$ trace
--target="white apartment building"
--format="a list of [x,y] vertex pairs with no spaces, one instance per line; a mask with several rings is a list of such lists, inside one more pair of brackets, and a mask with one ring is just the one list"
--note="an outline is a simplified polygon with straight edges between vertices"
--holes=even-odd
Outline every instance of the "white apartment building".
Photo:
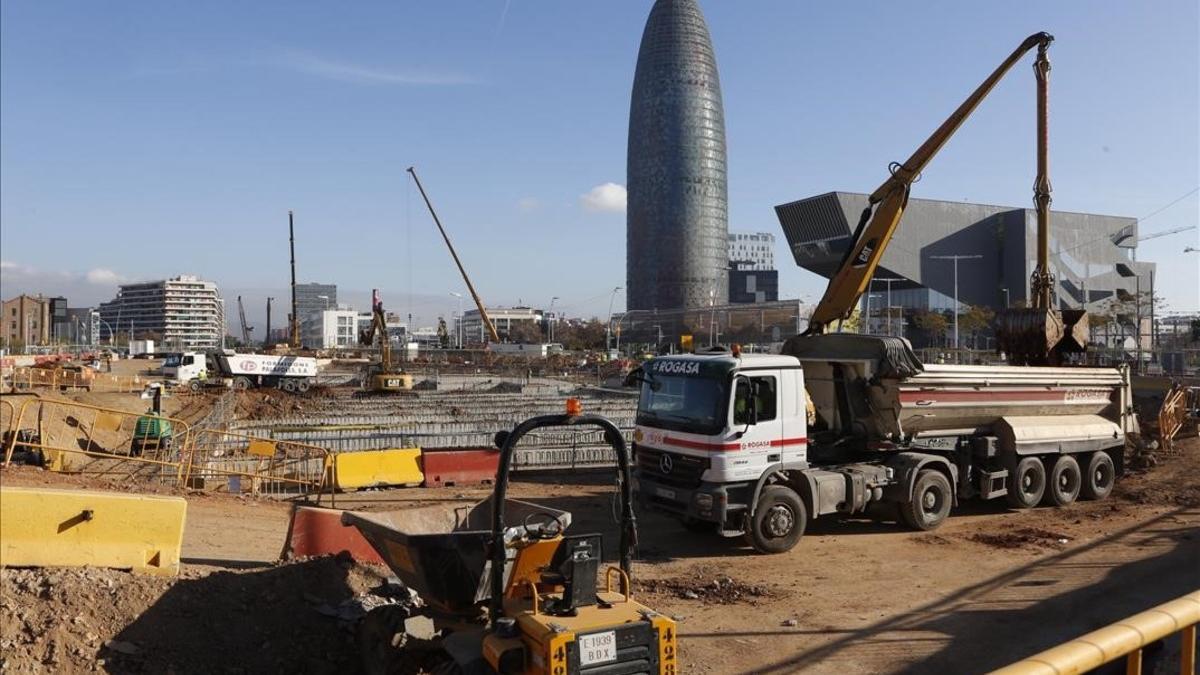
[[182,275],[171,279],[120,285],[116,299],[99,306],[99,320],[104,326],[103,335],[116,332],[117,336],[160,340],[167,350],[196,351],[215,349],[221,345],[225,327],[224,304],[216,284],[190,275]]
[[339,308],[320,311],[311,315],[301,323],[301,343],[305,348],[320,349],[352,348],[358,344],[359,311]]
[[[515,325],[522,322],[534,322],[539,329],[543,320],[543,314],[542,310],[527,307],[516,307],[514,308],[487,308],[487,313],[502,340],[507,339],[511,328]],[[464,312],[460,320],[462,340],[465,345],[486,343],[490,340],[477,309],[472,309]]]
[[732,268],[751,271],[767,271],[776,269],[774,257],[775,245],[775,238],[773,234],[764,232],[749,233],[745,232],[728,232],[728,258]]

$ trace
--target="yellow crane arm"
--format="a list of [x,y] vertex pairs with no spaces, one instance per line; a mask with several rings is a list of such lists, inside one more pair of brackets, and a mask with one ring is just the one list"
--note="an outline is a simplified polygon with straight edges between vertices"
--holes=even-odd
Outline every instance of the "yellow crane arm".
[[821,334],[832,321],[848,318],[867,287],[904,212],[912,184],[929,162],[1002,78],[1023,55],[1036,46],[1042,55],[1054,38],[1049,33],[1041,32],[1027,37],[918,149],[903,163],[894,163],[889,166],[890,177],[869,196],[869,201],[853,236],[853,241],[812,315],[806,334]]

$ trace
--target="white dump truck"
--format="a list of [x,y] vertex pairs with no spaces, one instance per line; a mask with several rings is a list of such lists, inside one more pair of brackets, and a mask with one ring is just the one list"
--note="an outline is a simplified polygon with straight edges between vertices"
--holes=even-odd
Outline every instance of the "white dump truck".
[[654,358],[631,376],[642,382],[633,445],[637,494],[642,505],[674,514],[692,529],[706,529],[728,536],[744,535],[759,552],[783,552],[797,544],[809,520],[832,514],[882,514],[924,531],[937,527],[960,500],[1005,498],[1013,508],[1030,508],[1042,502],[1063,506],[1079,498],[1102,499],[1110,493],[1121,470],[1127,436],[1137,432],[1129,375],[1126,369],[947,365],[922,365],[902,338],[847,334],[792,338],[780,355],[740,354],[734,351]]
[[162,370],[165,377],[176,385],[199,389],[209,382],[220,382],[239,390],[264,387],[281,389],[290,392],[306,392],[319,372],[316,358],[287,355],[271,355],[225,352],[187,352],[169,357],[165,360]]

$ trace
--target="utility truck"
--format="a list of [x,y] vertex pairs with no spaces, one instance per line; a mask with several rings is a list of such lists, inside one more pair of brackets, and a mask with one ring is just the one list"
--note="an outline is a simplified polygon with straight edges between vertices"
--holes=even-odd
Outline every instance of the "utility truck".
[[[1087,314],[1054,309],[1047,251],[1050,194],[1046,132],[1050,34],[1030,35],[905,162],[890,165],[888,178],[872,195],[805,333],[787,341],[778,355],[741,354],[734,350],[653,359],[631,376],[642,383],[634,439],[637,491],[641,503],[677,515],[690,527],[744,536],[760,552],[785,552],[797,543],[810,519],[833,514],[885,514],[923,531],[937,527],[960,500],[1005,498],[1014,508],[1029,508],[1043,501],[1062,506],[1080,497],[1098,499],[1108,496],[1120,471],[1128,436],[1137,432],[1128,370],[1056,367],[1087,347]],[[1036,47],[1038,171],[1035,182],[1039,251],[1031,280],[1032,308],[1006,313],[996,332],[1011,361],[1031,366],[923,365],[903,338],[827,333],[830,326],[849,317],[869,285],[904,212],[912,184],[939,150],[1019,58]]]
[[641,505],[676,515],[691,529],[716,531],[726,536],[743,536],[759,552],[783,552],[796,545],[810,520],[833,514],[889,515],[918,530],[936,529],[961,500],[1005,498],[1013,508],[1030,508],[1042,502],[1065,506],[1078,498],[1101,499],[1109,495],[1121,467],[1127,435],[1138,432],[1127,369],[940,365],[921,365],[903,338],[845,334],[790,339],[780,355],[740,354],[737,350],[654,358],[633,375],[642,382],[633,445],[637,494]]
[[185,352],[167,357],[162,368],[163,375],[174,384],[198,390],[210,383],[219,386],[227,386],[240,390],[252,388],[277,388],[285,391],[301,393],[307,391],[318,373],[318,364],[316,358],[287,355],[272,355],[237,353],[228,350],[207,352]]

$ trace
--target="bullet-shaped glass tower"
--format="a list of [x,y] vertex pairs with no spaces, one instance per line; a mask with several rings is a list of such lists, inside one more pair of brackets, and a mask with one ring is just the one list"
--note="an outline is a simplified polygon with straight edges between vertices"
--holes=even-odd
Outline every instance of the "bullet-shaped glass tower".
[[695,0],[656,0],[643,32],[632,90],[627,155],[627,306],[629,310],[697,308],[728,301],[726,144],[722,101],[714,51],[704,18]]

